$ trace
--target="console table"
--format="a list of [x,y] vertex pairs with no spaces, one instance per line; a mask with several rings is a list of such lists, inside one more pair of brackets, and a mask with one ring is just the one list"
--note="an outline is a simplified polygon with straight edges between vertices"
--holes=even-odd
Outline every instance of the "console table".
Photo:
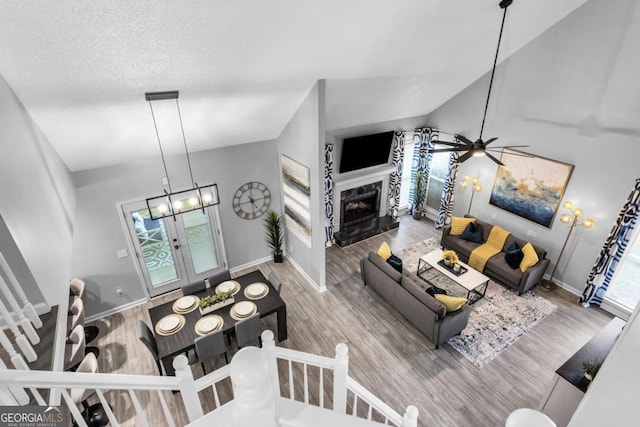
[[601,362],[606,358],[626,323],[622,319],[614,318],[594,337],[560,367],[556,371],[554,382],[549,393],[542,403],[539,409],[548,416],[560,427],[566,427],[587,390],[589,382],[584,376],[582,364],[585,361],[593,362],[596,358]]

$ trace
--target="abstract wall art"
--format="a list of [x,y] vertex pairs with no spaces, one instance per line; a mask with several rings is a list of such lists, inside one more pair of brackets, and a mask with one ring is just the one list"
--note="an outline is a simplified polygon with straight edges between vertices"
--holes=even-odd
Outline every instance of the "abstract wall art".
[[504,148],[500,160],[505,165],[498,167],[494,184],[490,198],[490,204],[546,227],[550,229],[574,167],[573,165],[537,156],[516,150]]
[[285,214],[285,221],[286,229],[301,240],[309,247],[311,247],[311,211],[310,188],[310,169],[285,155],[281,155],[281,163],[283,182]]

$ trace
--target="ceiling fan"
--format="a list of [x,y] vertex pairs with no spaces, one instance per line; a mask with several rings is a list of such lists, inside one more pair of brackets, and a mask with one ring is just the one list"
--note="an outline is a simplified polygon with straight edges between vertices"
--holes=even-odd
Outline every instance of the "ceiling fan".
[[[436,144],[449,147],[450,148],[437,148],[428,150],[433,153],[450,152],[466,152],[457,159],[458,163],[462,163],[473,156],[480,156],[485,155],[497,164],[503,166],[502,162],[489,152],[498,152],[505,148],[526,147],[526,145],[492,146],[487,147],[499,138],[495,137],[484,141],[482,135],[484,127],[492,88],[497,62],[500,45],[508,6],[512,4],[514,0],[501,0],[499,4],[500,8],[504,10],[496,52],[489,86],[479,138],[475,141],[470,140],[464,136],[459,134],[454,135],[456,140],[461,142],[433,141]],[[519,155],[511,152],[509,154]],[[529,157],[531,156],[523,155]]]

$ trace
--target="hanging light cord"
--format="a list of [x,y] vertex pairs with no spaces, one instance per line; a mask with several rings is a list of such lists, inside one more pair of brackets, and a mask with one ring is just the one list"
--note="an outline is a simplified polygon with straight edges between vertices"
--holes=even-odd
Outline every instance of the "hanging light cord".
[[195,185],[191,166],[189,153],[187,147],[186,139],[182,120],[181,113],[179,105],[178,98],[175,99],[176,102],[181,129],[186,155],[189,171],[192,185],[195,189]]
[[485,123],[489,102],[493,83],[496,68],[501,40],[508,7],[508,3],[504,8],[504,10],[500,32],[493,65],[489,88],[484,111],[483,119],[481,127],[479,139],[481,140]]
[[169,193],[172,193],[170,182],[165,159],[160,140],[159,134],[152,104],[151,100],[149,100],[149,103],[155,130],[159,146],[163,165],[166,179],[167,179],[167,185],[169,189]]

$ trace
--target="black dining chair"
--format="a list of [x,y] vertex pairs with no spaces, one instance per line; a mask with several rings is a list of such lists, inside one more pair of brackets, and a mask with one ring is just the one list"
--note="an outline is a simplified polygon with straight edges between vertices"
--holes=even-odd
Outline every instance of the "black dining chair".
[[234,327],[235,331],[236,344],[239,349],[247,345],[248,343],[257,338],[260,348],[262,345],[261,339],[262,327],[259,311],[250,316],[237,322]]
[[210,360],[214,360],[224,353],[225,361],[227,364],[229,363],[227,353],[227,349],[224,336],[223,331],[219,330],[197,338],[194,340],[197,356],[200,362],[204,375],[206,375],[207,371],[205,367],[205,363]]
[[209,281],[211,285],[211,286],[215,286],[218,284],[227,280],[231,280],[231,277],[230,272],[227,268],[209,277]]
[[282,285],[280,281],[273,272],[270,272],[268,276],[268,281],[279,295]]
[[151,330],[143,320],[138,320],[138,332],[139,340],[146,346],[153,357],[157,365],[159,375],[164,375],[164,371],[162,365],[160,361],[159,354],[155,337]]

